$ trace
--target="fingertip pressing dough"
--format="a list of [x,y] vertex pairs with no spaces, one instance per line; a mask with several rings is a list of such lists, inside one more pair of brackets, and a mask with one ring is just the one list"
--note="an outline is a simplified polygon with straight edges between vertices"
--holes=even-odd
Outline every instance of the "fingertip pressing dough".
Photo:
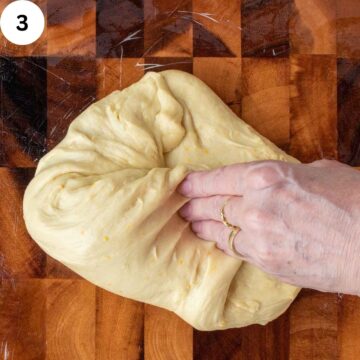
[[176,187],[191,170],[210,169],[230,164],[265,159],[296,161],[259,134],[235,115],[208,86],[194,76],[180,71],[168,70],[160,73],[148,72],[140,81],[121,91],[116,91],[90,106],[72,122],[64,139],[40,161],[34,178],[26,189],[24,200],[24,217],[29,233],[45,252],[91,282],[116,294],[171,310],[197,329],[210,330],[240,327],[256,323],[265,324],[283,313],[298,293],[298,288],[282,283],[250,264],[228,256],[216,248],[215,243],[200,240],[192,232],[188,224],[176,212],[189,200],[176,193]]

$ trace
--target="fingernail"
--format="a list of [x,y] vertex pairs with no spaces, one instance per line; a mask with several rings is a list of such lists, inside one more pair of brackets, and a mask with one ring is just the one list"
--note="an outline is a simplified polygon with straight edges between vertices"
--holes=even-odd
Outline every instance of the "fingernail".
[[186,195],[190,193],[192,189],[192,185],[190,181],[188,180],[184,180],[180,185],[178,189],[178,190],[182,195]]

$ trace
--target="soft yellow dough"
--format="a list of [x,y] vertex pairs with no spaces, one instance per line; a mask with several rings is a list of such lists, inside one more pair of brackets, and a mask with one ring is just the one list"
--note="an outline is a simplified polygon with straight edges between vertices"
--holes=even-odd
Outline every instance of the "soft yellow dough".
[[159,73],[149,72],[141,80],[122,91],[116,91],[90,106],[72,122],[65,138],[40,161],[34,178],[26,189],[24,200],[24,215],[27,228],[32,237],[48,254],[93,283],[114,293],[173,311],[197,329],[210,330],[244,326],[255,323],[264,324],[283,313],[298,293],[298,288],[282,283],[249,264],[227,256],[215,247],[215,243],[200,240],[192,233],[188,224],[178,216],[177,211],[187,200],[174,190],[190,170],[209,169],[235,163],[264,159],[296,161],[259,134],[235,115],[212,90],[196,77],[181,71],[169,70]]

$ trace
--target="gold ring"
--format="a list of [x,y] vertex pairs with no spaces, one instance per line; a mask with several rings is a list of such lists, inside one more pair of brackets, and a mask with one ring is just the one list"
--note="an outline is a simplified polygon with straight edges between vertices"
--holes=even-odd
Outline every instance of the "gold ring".
[[225,207],[229,199],[227,199],[224,203],[220,211],[221,220],[224,225],[233,230],[237,230],[236,229],[240,230],[240,228],[239,227],[232,224],[227,221],[225,214]]
[[228,249],[231,255],[236,258],[243,260],[245,260],[244,256],[236,250],[234,243],[236,236],[241,230],[241,229],[237,227],[232,229],[229,235],[228,242]]

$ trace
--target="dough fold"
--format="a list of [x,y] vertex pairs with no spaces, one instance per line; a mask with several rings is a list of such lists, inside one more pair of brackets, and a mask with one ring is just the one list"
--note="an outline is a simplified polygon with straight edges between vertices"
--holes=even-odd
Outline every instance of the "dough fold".
[[29,233],[45,252],[91,282],[114,293],[173,311],[197,329],[210,330],[244,326],[255,323],[265,324],[285,311],[300,289],[280,282],[252,265],[227,256],[217,249],[213,242],[200,241],[191,231],[188,224],[177,215],[177,211],[188,200],[176,193],[176,188],[189,171],[214,168],[235,163],[266,159],[296,161],[259,134],[235,115],[208,86],[192,75],[177,70],[168,70],[160,73],[148,72],[140,81],[121,91],[116,91],[90,106],[72,122],[64,139],[40,160],[35,176],[27,188],[24,197],[24,218]]

